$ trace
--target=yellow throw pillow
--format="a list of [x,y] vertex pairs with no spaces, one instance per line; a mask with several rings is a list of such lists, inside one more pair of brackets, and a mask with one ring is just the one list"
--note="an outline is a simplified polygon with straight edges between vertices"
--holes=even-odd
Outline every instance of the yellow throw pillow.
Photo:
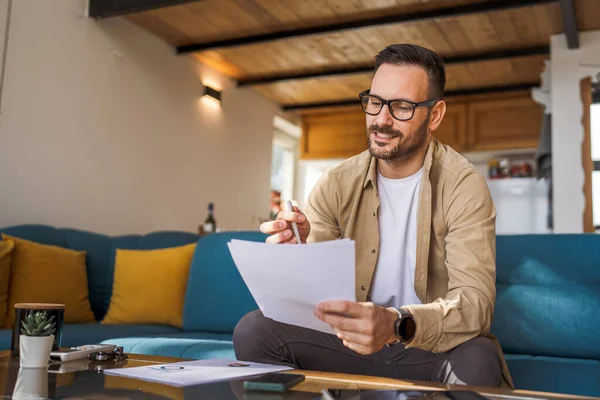
[[182,328],[183,308],[189,270],[196,245],[196,243],[187,245],[157,250],[128,250],[120,249],[116,250],[113,290],[109,307],[107,313],[102,322],[104,324],[152,324],[169,325]]
[[0,241],[0,328],[5,326],[8,309],[8,295],[12,252],[14,248],[14,242],[9,240],[7,241]]
[[86,252],[67,249],[56,246],[45,245],[13,237],[3,234],[2,239],[7,240],[12,240],[15,244],[12,257],[9,292],[9,307],[8,318],[10,325],[14,326],[14,303],[53,303],[66,304],[64,323],[86,323],[95,321],[89,300],[88,285],[86,266]]

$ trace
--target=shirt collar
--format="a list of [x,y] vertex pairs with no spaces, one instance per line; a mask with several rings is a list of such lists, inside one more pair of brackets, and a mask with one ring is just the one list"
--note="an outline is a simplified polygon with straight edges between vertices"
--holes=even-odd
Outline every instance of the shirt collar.
[[[368,170],[363,185],[363,190],[370,182],[376,188],[377,176],[377,160],[375,157],[371,156]],[[432,163],[434,149],[438,142],[433,136],[429,143],[423,167],[424,173],[428,173],[431,167]]]

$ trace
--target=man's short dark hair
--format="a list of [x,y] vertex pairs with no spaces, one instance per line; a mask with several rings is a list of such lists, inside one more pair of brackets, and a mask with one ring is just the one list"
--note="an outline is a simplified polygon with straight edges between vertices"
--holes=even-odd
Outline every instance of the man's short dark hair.
[[446,82],[445,65],[441,57],[431,50],[417,45],[409,44],[394,44],[387,47],[375,56],[375,73],[383,63],[402,66],[411,65],[420,66],[427,72],[429,79],[428,86],[430,99],[442,99]]

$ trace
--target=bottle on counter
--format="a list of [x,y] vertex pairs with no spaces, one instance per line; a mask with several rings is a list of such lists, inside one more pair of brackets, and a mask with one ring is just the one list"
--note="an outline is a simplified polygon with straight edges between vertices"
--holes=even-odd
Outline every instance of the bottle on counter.
[[210,234],[216,232],[217,228],[216,221],[214,217],[214,205],[212,202],[208,204],[208,214],[201,227],[201,234]]
[[498,179],[499,177],[499,172],[498,161],[495,159],[493,159],[488,161],[488,178],[491,179]]

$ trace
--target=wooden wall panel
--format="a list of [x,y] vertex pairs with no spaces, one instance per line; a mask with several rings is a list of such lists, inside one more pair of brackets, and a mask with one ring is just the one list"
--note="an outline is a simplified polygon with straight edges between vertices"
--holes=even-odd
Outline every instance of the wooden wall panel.
[[582,165],[584,173],[584,181],[583,190],[585,201],[583,217],[583,221],[584,233],[594,233],[595,231],[593,216],[593,203],[592,180],[592,176],[594,169],[594,164],[592,160],[591,141],[591,117],[590,108],[592,104],[592,80],[590,76],[580,80],[580,95],[583,108],[583,112],[581,122],[584,129],[584,136],[582,144]]
[[529,97],[513,97],[515,98],[494,99],[470,103],[468,111],[468,150],[473,151],[480,151],[523,148],[534,148],[538,145],[543,113],[542,108]]

